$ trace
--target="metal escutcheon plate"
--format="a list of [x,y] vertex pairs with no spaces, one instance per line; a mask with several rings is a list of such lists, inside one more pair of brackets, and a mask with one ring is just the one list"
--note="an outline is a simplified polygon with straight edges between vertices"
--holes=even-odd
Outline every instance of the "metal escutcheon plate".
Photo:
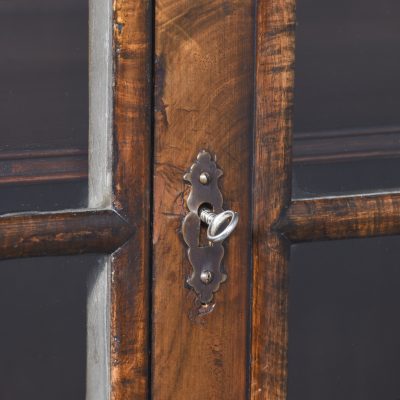
[[[192,185],[187,201],[189,212],[184,219],[182,231],[184,239],[188,247],[188,257],[193,269],[191,276],[187,280],[188,285],[197,293],[199,301],[203,304],[210,304],[214,294],[228,277],[222,270],[221,264],[224,254],[222,242],[235,228],[237,223],[237,214],[231,211],[227,212],[222,209],[223,198],[218,185],[218,180],[222,175],[222,171],[217,167],[216,163],[208,152],[202,151],[198,154],[196,162],[191,167],[189,172],[183,178]],[[206,245],[200,246],[200,229],[202,221],[200,217],[201,211],[206,206],[209,210],[203,217],[203,221],[210,221],[214,220],[219,224],[219,220],[224,221],[230,216],[231,220],[223,232],[219,233],[212,229],[212,234],[217,240],[209,240]],[[209,231],[209,239],[214,238]]]

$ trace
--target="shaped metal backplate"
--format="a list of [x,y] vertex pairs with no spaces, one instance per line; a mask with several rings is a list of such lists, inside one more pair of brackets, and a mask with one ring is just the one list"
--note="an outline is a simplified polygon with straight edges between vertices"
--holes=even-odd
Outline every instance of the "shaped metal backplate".
[[[202,151],[197,155],[197,160],[192,166],[187,174],[185,174],[184,179],[191,184],[191,190],[187,200],[187,206],[190,212],[186,216],[183,222],[183,236],[185,241],[188,246],[188,258],[193,268],[193,272],[187,281],[188,285],[195,290],[201,303],[208,304],[212,301],[213,295],[219,288],[220,284],[226,280],[227,276],[221,269],[221,263],[224,253],[224,249],[221,243],[209,243],[200,247],[200,233],[201,221],[199,215],[200,207],[206,205],[216,213],[222,212],[223,198],[218,186],[218,179],[222,176],[222,172],[217,166],[208,152]],[[208,177],[202,181],[201,177]]]

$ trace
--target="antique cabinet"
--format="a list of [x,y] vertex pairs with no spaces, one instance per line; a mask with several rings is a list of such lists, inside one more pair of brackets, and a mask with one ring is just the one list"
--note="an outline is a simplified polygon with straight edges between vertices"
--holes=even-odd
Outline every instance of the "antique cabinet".
[[[370,289],[395,260],[400,223],[400,194],[396,191],[399,144],[396,109],[399,57],[392,54],[400,40],[396,19],[400,10],[394,2],[319,2],[308,0],[292,0],[126,0],[22,1],[0,4],[6,63],[2,67],[2,136],[0,152],[0,182],[3,200],[0,221],[0,253],[4,270],[4,303],[11,303],[6,320],[23,335],[5,335],[2,342],[19,349],[5,352],[4,383],[0,384],[1,398],[85,398],[89,400],[187,400],[379,398],[359,396],[369,375],[357,361],[349,371],[355,382],[342,385],[336,374],[348,370],[325,352],[343,331],[344,315],[361,293],[352,288],[365,283]],[[204,302],[187,279],[193,272],[183,221],[189,212],[188,199],[195,182],[183,179],[203,150],[223,173],[218,182],[223,209],[238,212],[239,224],[223,245],[222,272],[228,279],[215,287],[213,298]],[[357,274],[347,288],[344,282],[352,273],[334,264],[360,260],[354,249],[365,255],[365,264],[376,263],[367,283]],[[197,215],[197,204],[188,235],[199,234],[202,248],[218,247],[205,239],[205,226]],[[361,301],[359,310],[366,313],[366,327],[377,326],[396,332],[397,327],[388,326]],[[343,239],[358,239],[343,247],[343,257],[326,256],[342,251],[315,243]],[[217,276],[201,267],[210,260],[201,254],[196,263],[208,273],[199,285],[201,291]],[[30,347],[40,342],[45,356],[33,356],[24,350],[25,337]],[[27,289],[31,284],[49,291],[38,306],[33,299],[38,294]],[[331,347],[346,358],[348,335]],[[377,307],[382,307],[387,279],[376,290]],[[368,242],[368,238],[391,235],[394,242]],[[67,333],[66,327],[80,323],[80,331]],[[12,316],[33,317],[18,325]],[[400,389],[394,382],[388,389],[391,397]],[[332,333],[328,342],[318,339],[329,329]],[[399,359],[398,346],[389,347],[395,360]],[[351,337],[356,347],[365,332]],[[10,34],[16,21],[22,34]],[[70,296],[61,310],[59,296]],[[39,328],[50,325],[49,339]],[[45,307],[56,299],[52,313]],[[208,185],[210,176],[203,176],[201,184]],[[391,282],[400,276],[392,269]],[[346,298],[334,297],[348,289]],[[394,308],[399,298],[388,298]],[[43,374],[54,383],[47,387]],[[38,376],[25,377],[37,368]],[[312,243],[303,251],[299,243]],[[79,358],[67,357],[79,350]],[[63,363],[71,368],[57,370]]]

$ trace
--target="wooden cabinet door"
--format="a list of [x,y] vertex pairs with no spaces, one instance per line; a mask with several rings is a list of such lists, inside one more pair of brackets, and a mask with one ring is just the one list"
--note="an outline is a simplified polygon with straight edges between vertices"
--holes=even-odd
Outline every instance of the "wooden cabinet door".
[[[248,373],[246,366],[248,358],[249,284],[251,273],[251,226],[247,223],[251,218],[251,198],[252,186],[251,169],[253,146],[252,132],[254,51],[254,6],[252,1],[202,1],[190,3],[184,1],[156,1],[155,16],[154,169],[152,334],[153,338],[152,363],[152,395],[154,399],[246,398]],[[189,169],[202,149],[208,151],[217,161],[225,175],[219,180],[225,208],[240,212],[240,222],[226,247],[223,261],[228,277],[214,297],[215,309],[205,315],[195,302],[196,294],[184,284],[192,269],[187,256],[187,246],[183,240],[181,230],[183,219],[188,212],[186,204],[189,186],[183,181],[183,176]]]
[[[292,115],[294,87],[295,0],[90,0],[91,39],[90,60],[91,81],[90,104],[98,110],[90,118],[89,175],[89,205],[85,209],[7,214],[0,217],[0,254],[3,259],[38,256],[71,255],[86,253],[103,253],[101,273],[94,279],[89,305],[89,317],[92,329],[88,334],[88,399],[136,400],[283,400],[287,398],[288,354],[288,264],[291,243],[400,234],[400,194],[396,192],[294,199],[291,192],[292,152]],[[201,304],[186,281],[192,270],[182,232],[190,187],[184,178],[199,153],[206,150],[223,172],[219,185],[223,198],[223,208],[239,212],[238,227],[224,243],[223,270],[228,278],[215,293],[212,303]],[[70,172],[85,177],[86,169],[75,165]],[[32,183],[30,177],[24,177],[24,182]]]
[[[152,305],[152,344],[151,393],[153,399],[284,399],[286,392],[287,298],[286,270],[288,242],[274,226],[290,202],[290,165],[291,109],[293,92],[294,22],[294,1],[162,1],[155,3],[154,83],[154,177],[152,274],[153,278]],[[188,188],[182,178],[202,148],[211,153],[224,173],[220,183],[225,207],[240,212],[240,221],[237,229],[225,243],[224,267],[228,277],[214,297],[214,307],[211,312],[202,313],[195,304],[196,295],[184,285],[191,269],[181,231],[182,221],[188,211],[186,204]]]
[[[296,10],[292,0],[228,1],[179,1],[159,0],[155,2],[154,37],[153,213],[152,250],[151,396],[155,399],[286,399],[288,394],[288,265],[291,244],[312,241],[399,234],[399,194],[395,192],[324,196],[296,199],[291,191]],[[225,207],[241,213],[238,228],[225,243],[224,266],[229,278],[215,294],[212,312],[200,313],[195,306],[195,293],[183,284],[191,269],[182,235],[182,221],[187,212],[188,185],[181,179],[201,149],[211,152],[224,172],[221,184]],[[353,137],[354,158],[373,150],[378,132],[367,131],[361,144]],[[296,161],[319,150],[306,144],[297,148]],[[340,147],[329,146],[331,135],[326,142],[327,153],[314,154],[315,160],[328,159]],[[337,135],[336,146],[341,138],[349,135]]]
[[[29,1],[3,1],[1,7],[3,64],[2,68],[2,138],[0,153],[0,182],[2,194],[0,225],[0,256],[4,269],[2,277],[12,276],[16,280],[7,289],[14,297],[3,295],[7,302],[16,298],[15,292],[25,298],[7,308],[17,310],[17,324],[9,323],[10,332],[20,325],[23,331],[14,336],[5,329],[1,341],[11,349],[18,349],[9,363],[10,349],[2,360],[2,380],[0,390],[2,398],[55,398],[67,381],[67,388],[60,398],[73,397],[79,392],[81,399],[148,399],[149,388],[148,371],[150,305],[150,228],[152,151],[151,146],[152,50],[152,22],[153,4],[148,1],[134,1],[82,0],[53,2],[44,0],[33,3]],[[71,317],[70,324],[86,315],[87,341],[84,334],[77,341],[75,329],[71,338],[59,333],[65,320],[57,314],[64,293],[77,302],[87,292],[87,311],[80,305],[80,318]],[[28,348],[34,337],[43,347],[62,348],[76,342],[83,350],[86,342],[87,361],[79,355],[80,364],[69,377],[59,365],[70,363],[68,357],[56,359],[46,356],[63,353],[51,350],[43,357],[39,348]],[[34,298],[26,300],[30,293],[37,294],[37,281],[53,289],[38,296],[45,304],[38,320],[33,317],[38,314]],[[99,258],[66,258],[29,261],[29,257],[71,256],[94,252]],[[46,383],[46,371],[56,364],[56,382]],[[37,325],[50,326],[54,329],[40,337]],[[88,260],[97,266],[87,283]],[[47,302],[44,294],[56,292],[57,286],[64,289]],[[27,388],[36,376],[40,377],[40,383]],[[55,343],[52,332],[66,341]],[[30,271],[19,280],[15,277],[21,271]],[[27,257],[26,263],[7,260]],[[79,199],[82,192],[89,195],[88,201]],[[26,308],[33,310],[25,323]],[[76,308],[65,312],[71,316]],[[21,343],[25,334],[30,339]],[[28,358],[32,367],[24,365]],[[87,147],[89,130],[89,155]]]

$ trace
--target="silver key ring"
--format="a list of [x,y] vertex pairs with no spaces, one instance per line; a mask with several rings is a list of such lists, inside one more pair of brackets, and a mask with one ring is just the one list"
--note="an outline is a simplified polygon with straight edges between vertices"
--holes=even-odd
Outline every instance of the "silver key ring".
[[[238,213],[230,210],[224,211],[218,214],[216,214],[205,208],[200,211],[200,219],[204,222],[208,224],[207,235],[208,240],[217,243],[221,242],[227,238],[234,230],[238,224],[239,218]],[[219,233],[218,232],[221,228],[229,220],[229,224]]]

